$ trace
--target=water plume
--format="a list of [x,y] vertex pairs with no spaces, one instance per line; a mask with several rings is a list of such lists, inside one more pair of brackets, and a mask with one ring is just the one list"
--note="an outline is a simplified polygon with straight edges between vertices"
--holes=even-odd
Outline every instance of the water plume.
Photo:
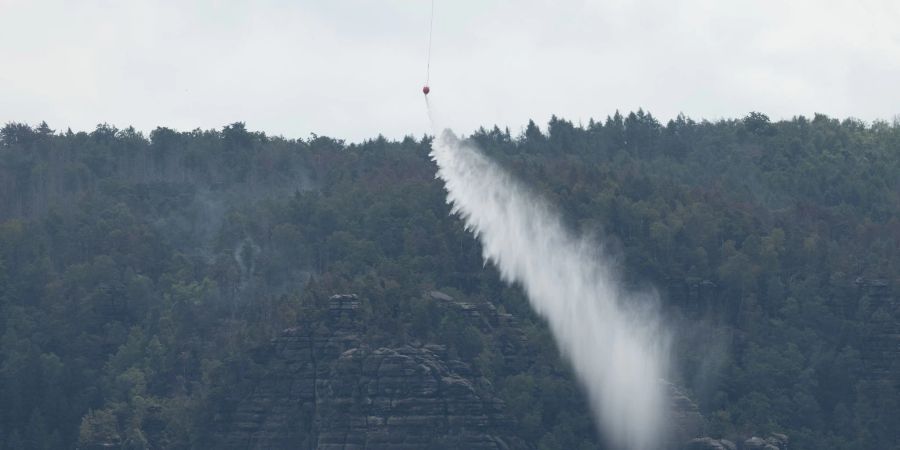
[[665,371],[668,340],[661,328],[652,295],[629,292],[621,286],[610,261],[595,238],[577,236],[568,231],[553,208],[469,142],[460,141],[448,129],[435,140],[431,154],[438,167],[437,176],[444,181],[448,202],[483,246],[483,258],[495,264],[505,282],[520,284],[536,312],[546,319],[562,353],[571,364],[578,379],[585,388],[600,429],[613,448],[648,449],[661,447],[665,430],[664,415],[668,408],[661,382]]

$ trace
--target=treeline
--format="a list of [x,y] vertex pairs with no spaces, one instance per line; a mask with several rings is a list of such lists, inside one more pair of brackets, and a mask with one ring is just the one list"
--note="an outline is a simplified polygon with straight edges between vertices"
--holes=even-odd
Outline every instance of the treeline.
[[[240,122],[217,130],[181,132],[160,128],[147,135],[103,125],[88,134],[10,123],[0,133],[0,380],[0,448],[86,448],[109,445],[125,448],[188,448],[202,444],[222,393],[253,366],[250,350],[303,317],[314,317],[321,300],[334,293],[355,292],[368,299],[370,340],[385,342],[425,339],[445,343],[487,375],[510,406],[520,432],[540,448],[601,448],[583,403],[543,324],[535,318],[518,289],[502,285],[492,267],[483,267],[478,244],[451,215],[428,155],[431,139],[373,140],[356,145],[325,137],[291,140],[249,131]],[[573,229],[600,236],[608,250],[619,254],[630,283],[656,286],[675,323],[687,324],[676,342],[679,383],[689,388],[709,421],[709,435],[731,437],[778,430],[791,436],[793,448],[893,448],[900,439],[900,352],[893,341],[900,311],[900,125],[821,117],[774,122],[758,112],[739,120],[695,122],[683,116],[662,125],[649,113],[640,111],[579,125],[554,117],[543,131],[532,122],[518,136],[497,128],[475,132],[470,138],[556,205]],[[488,300],[522,319],[539,363],[522,372],[496,363],[494,341],[423,302],[421,292],[436,287],[462,298]]]
[[[801,448],[895,448],[900,422],[900,353],[894,337],[900,310],[900,125],[883,123],[866,124],[853,120],[838,121],[821,115],[773,123],[757,112],[741,120],[696,123],[682,116],[664,126],[642,111],[579,127],[553,117],[545,136],[530,123],[522,140],[500,130],[482,130],[471,137],[534,184],[562,208],[573,226],[605,237],[622,250],[628,274],[639,274],[663,291],[668,305],[686,317],[677,358],[685,383],[693,388],[714,434],[735,435],[773,431],[786,431]],[[726,340],[725,348],[702,343]]]

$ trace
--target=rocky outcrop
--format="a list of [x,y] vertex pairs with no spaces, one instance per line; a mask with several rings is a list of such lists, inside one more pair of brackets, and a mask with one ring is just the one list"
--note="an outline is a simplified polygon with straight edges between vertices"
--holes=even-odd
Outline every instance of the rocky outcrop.
[[[460,301],[440,291],[430,291],[425,295],[447,308],[454,310],[465,316],[484,332],[493,334],[499,346],[500,354],[508,368],[515,371],[522,371],[535,362],[521,351],[527,347],[526,337],[519,326],[517,319],[512,315],[499,312],[489,301],[480,303]],[[663,380],[663,389],[669,399],[669,408],[667,420],[669,439],[675,449],[684,442],[701,434],[705,426],[705,420],[701,414],[697,405],[684,390],[672,383]]]
[[286,330],[258,357],[264,376],[251,382],[256,388],[248,395],[235,401],[235,408],[216,417],[218,432],[215,438],[216,448],[245,449],[314,449],[327,450],[453,448],[483,450],[494,450],[523,447],[514,438],[504,435],[510,420],[503,413],[503,403],[493,395],[490,383],[473,372],[466,363],[447,359],[445,348],[437,345],[402,346],[371,348],[365,345],[353,331],[354,316],[360,301],[354,296],[334,296],[329,303],[329,321],[332,327],[307,324]]
[[[468,302],[458,300],[440,291],[430,291],[426,295],[446,307],[456,310],[469,319],[471,323],[484,332],[491,331],[499,325],[501,320],[501,315],[493,304],[485,301],[481,302]],[[504,314],[502,319],[510,319],[512,315]]]
[[336,361],[334,377],[322,384],[331,408],[321,415],[321,427],[317,448],[323,450],[358,449],[408,449],[431,448],[436,442],[452,448],[481,449],[500,449],[509,447],[500,434],[509,421],[503,413],[503,403],[489,395],[490,387],[472,374],[467,365],[457,361],[446,362],[431,349],[424,347],[403,346],[398,348],[382,348],[371,350],[360,348],[347,351]]
[[357,295],[353,294],[344,294],[330,296],[328,305],[329,319],[332,323],[339,323],[343,321],[351,323],[356,319],[361,303]]
[[[492,450],[520,448],[533,449],[537,443],[527,443],[509,434],[515,427],[489,382],[463,361],[454,359],[443,345],[415,343],[389,346],[371,346],[361,336],[366,327],[359,319],[362,302],[356,295],[335,295],[330,298],[319,319],[285,330],[256,354],[257,375],[248,377],[245,384],[253,387],[230,399],[231,409],[218,412],[213,447],[229,449],[411,450],[429,448]],[[500,312],[489,302],[463,302],[437,290],[424,294],[442,307],[459,313],[484,333],[490,334],[505,365],[510,371],[525,371],[535,362],[524,332],[514,316]],[[704,421],[696,404],[678,386],[665,382],[670,401],[670,426],[673,448],[702,432]],[[708,446],[702,440],[694,444],[696,449],[734,449],[728,441],[714,441],[723,447]]]
[[785,435],[780,433],[773,433],[764,439],[759,437],[752,437],[748,439],[743,443],[742,450],[786,450],[788,447],[789,438]]
[[427,297],[446,309],[455,311],[467,317],[469,321],[481,331],[492,335],[498,347],[498,355],[503,358],[504,365],[509,371],[520,372],[525,371],[534,361],[533,355],[524,350],[527,346],[527,339],[517,318],[511,314],[499,312],[493,304],[487,301],[477,302],[467,302],[458,300],[442,292],[433,290],[426,293]]
[[765,439],[754,436],[743,441],[740,447],[730,440],[724,439],[715,439],[710,437],[696,438],[689,441],[684,445],[683,450],[783,450],[788,450],[789,439],[786,435],[779,433],[772,433]]
[[736,444],[726,439],[721,439],[719,440],[708,437],[698,438],[692,439],[682,448],[685,450],[737,450]]

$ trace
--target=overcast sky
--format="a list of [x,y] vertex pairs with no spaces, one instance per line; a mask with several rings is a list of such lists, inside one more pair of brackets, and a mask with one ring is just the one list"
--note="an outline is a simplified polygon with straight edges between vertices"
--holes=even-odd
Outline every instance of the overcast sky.
[[[430,132],[421,91],[425,76],[430,0],[155,1],[35,0],[0,0],[0,122],[47,122],[56,129],[92,130],[100,122],[148,131],[160,125],[187,130],[244,121],[249,128],[291,138],[318,134],[358,141],[382,134],[391,138]],[[577,122],[643,107],[664,121],[681,112],[696,119],[745,116],[748,111],[761,111],[776,119],[821,112],[833,116],[891,120],[900,113],[900,0],[829,1],[825,0],[646,0],[436,0],[431,72],[432,100],[443,122],[465,134],[482,125],[509,126],[517,134],[530,117],[543,126],[552,113]]]

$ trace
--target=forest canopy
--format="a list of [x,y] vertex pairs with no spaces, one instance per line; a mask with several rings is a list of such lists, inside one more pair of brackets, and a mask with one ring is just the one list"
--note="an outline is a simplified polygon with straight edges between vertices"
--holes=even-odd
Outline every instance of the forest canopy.
[[[212,412],[225,407],[223,394],[254,368],[251,353],[283,329],[321,313],[322,300],[335,293],[355,293],[367,300],[367,340],[390,343],[418,340],[440,342],[484,373],[512,411],[516,432],[542,449],[602,448],[578,388],[542,322],[531,311],[518,286],[505,286],[492,266],[483,264],[479,244],[451,214],[429,154],[432,137],[376,138],[358,144],[316,135],[300,140],[267,135],[235,122],[218,130],[178,131],[159,127],[148,134],[101,124],[90,132],[57,131],[46,124],[7,123],[0,136],[0,449],[91,448],[105,443],[123,448],[200,448],[212,431]],[[656,288],[677,332],[675,382],[685,387],[708,421],[706,434],[720,438],[781,431],[791,437],[791,448],[895,448],[900,439],[900,352],[896,339],[900,317],[900,124],[814,116],[772,122],[763,112],[711,123],[680,116],[663,124],[644,110],[579,124],[554,116],[543,129],[532,121],[518,134],[496,127],[476,131],[468,138],[556,206],[573,230],[597,237],[618,259],[629,284]],[[522,319],[536,364],[518,373],[495,361],[496,339],[432,307],[421,294],[436,288],[460,298],[489,301]]]

